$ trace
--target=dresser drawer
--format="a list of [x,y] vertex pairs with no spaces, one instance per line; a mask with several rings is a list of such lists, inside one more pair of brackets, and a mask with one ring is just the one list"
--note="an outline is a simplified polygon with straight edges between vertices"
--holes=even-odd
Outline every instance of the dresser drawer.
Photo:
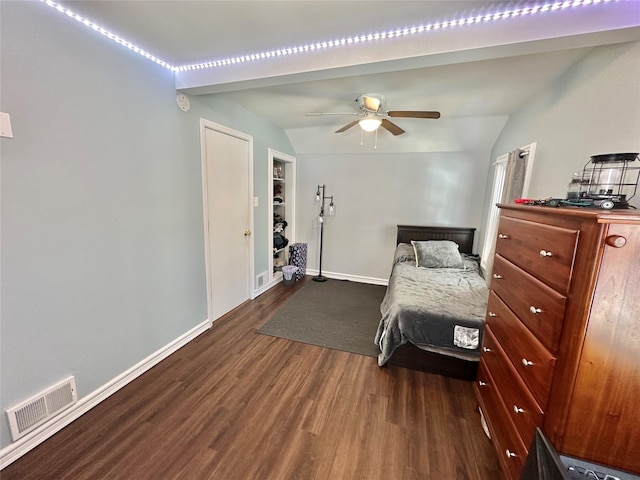
[[527,455],[527,448],[520,439],[515,427],[511,421],[501,400],[494,382],[482,359],[479,365],[477,381],[473,384],[476,396],[488,425],[499,460],[508,480],[518,480]]
[[493,266],[491,288],[508,306],[539,340],[553,353],[557,353],[561,334],[566,305],[566,297],[546,285],[497,254]]
[[487,311],[487,324],[498,342],[503,348],[515,368],[529,388],[532,394],[542,409],[546,408],[554,371],[556,359],[519,320],[514,314],[500,299],[492,290],[489,296]]
[[521,440],[525,445],[529,445],[533,438],[536,427],[541,427],[544,419],[544,414],[529,391],[526,385],[522,380],[493,335],[490,327],[486,327],[484,333],[482,358],[500,396],[506,408],[508,414],[516,428]]
[[500,221],[496,246],[496,253],[511,261],[559,291],[566,294],[568,290],[579,231],[502,216]]

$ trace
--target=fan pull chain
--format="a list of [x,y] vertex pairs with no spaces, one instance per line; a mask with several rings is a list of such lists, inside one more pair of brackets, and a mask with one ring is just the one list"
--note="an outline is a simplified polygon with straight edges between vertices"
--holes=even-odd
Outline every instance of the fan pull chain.
[[378,132],[379,128],[375,130],[375,136],[374,145],[374,149],[377,149],[377,144]]
[[361,133],[361,140],[360,145],[362,146],[365,144],[363,143],[364,137],[364,130],[360,129]]

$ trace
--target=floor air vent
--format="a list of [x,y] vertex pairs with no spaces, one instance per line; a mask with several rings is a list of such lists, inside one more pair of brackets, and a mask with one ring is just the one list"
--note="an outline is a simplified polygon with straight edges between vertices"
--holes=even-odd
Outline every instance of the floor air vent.
[[12,435],[14,441],[41,425],[62,410],[77,402],[77,395],[75,381],[73,376],[64,380],[20,404],[6,410],[8,417]]

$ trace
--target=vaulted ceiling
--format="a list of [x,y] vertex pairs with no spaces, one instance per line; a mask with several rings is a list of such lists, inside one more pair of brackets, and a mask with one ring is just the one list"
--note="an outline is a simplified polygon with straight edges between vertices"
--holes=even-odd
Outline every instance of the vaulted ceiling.
[[[640,40],[640,1],[622,1],[582,5],[582,0],[556,3],[552,1],[323,1],[99,1],[61,1],[59,3],[175,67],[220,61],[221,65],[205,68],[182,69],[176,73],[176,88],[190,95],[222,94],[286,130],[297,152],[359,152],[372,150],[372,134],[366,134],[362,146],[360,128],[352,128],[341,134],[332,133],[353,119],[349,115],[306,116],[308,112],[357,112],[356,96],[373,92],[385,94],[389,110],[439,110],[443,116],[438,120],[403,118],[393,120],[407,132],[397,137],[382,129],[377,137],[377,152],[474,151],[490,149],[509,116],[547,84],[555,80],[596,45]],[[262,53],[269,57],[249,59]],[[79,23],[69,28],[84,28]]]

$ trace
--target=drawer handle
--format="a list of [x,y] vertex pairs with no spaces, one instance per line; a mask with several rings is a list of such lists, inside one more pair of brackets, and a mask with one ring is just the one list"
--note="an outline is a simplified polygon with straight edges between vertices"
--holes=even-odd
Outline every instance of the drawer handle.
[[487,347],[483,347],[483,352],[491,352],[491,349]]
[[509,238],[508,235],[502,234],[498,234],[498,238],[501,239],[507,239]]
[[486,382],[482,381],[478,381],[479,386],[481,386],[482,387],[487,385]]
[[493,277],[495,279],[501,279],[503,278],[502,275],[498,274],[495,274],[494,272]]
[[513,407],[514,412],[518,414],[520,413],[524,413],[524,409],[521,408],[515,405]]
[[497,316],[496,313],[489,311],[488,314],[489,317],[495,317]]
[[527,358],[522,358],[522,364],[525,366],[533,366],[533,362],[526,359]]
[[539,308],[534,307],[536,306],[530,306],[529,311],[533,314],[541,313],[543,311]]
[[552,257],[552,252],[544,250],[541,250],[539,253],[541,257]]
[[505,453],[508,458],[512,458],[518,456],[513,452],[511,452],[508,448]]

